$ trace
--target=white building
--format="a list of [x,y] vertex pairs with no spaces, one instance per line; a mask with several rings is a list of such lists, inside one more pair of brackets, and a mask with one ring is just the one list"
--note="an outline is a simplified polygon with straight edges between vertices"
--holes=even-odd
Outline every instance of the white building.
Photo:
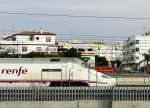
[[68,49],[73,48],[77,49],[78,52],[95,52],[95,44],[94,44],[91,42],[83,42],[82,40],[82,42],[78,40],[73,40],[75,41],[72,40],[70,41],[59,41],[58,44],[58,48],[64,48]]
[[95,50],[97,55],[101,56],[99,57],[104,57],[109,61],[121,60],[122,62],[123,58],[123,43],[121,40],[120,42],[108,43],[103,43],[97,44]]
[[88,62],[91,66],[91,67],[95,67],[95,54],[96,56],[95,49],[95,44],[94,44],[91,42],[87,42],[76,40],[72,40],[68,41],[60,41],[58,42],[58,46],[56,47],[60,48],[64,48],[69,49],[74,48],[78,50],[76,51],[81,53],[81,58],[85,60],[85,59],[89,59]]
[[33,32],[27,31],[18,33],[7,37],[0,41],[0,46],[1,50],[5,50],[10,54],[26,54],[32,52],[42,52],[47,53],[56,52],[57,50],[56,46],[55,45],[55,38],[56,34],[49,32],[43,32],[42,30],[39,32]]
[[61,47],[69,49],[71,48],[75,48],[78,50],[76,51],[82,52],[86,52],[88,53],[93,52],[97,55],[101,57],[104,57],[109,61],[121,60],[122,62],[123,58],[123,46],[124,42],[122,41],[110,43],[96,42],[83,42],[75,40],[75,41],[59,42],[58,43],[59,48],[63,48]]
[[124,53],[123,62],[124,60],[123,64],[127,64],[133,67],[134,66],[142,66],[146,64],[143,62],[144,58],[143,54],[148,54],[150,49],[150,35],[137,35],[135,36],[129,37],[127,41],[126,42],[125,46],[124,47]]

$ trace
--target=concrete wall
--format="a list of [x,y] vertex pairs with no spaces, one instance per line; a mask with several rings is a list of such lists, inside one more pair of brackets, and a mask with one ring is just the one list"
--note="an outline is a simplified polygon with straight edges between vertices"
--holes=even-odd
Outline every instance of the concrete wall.
[[150,101],[112,101],[112,108],[149,108],[150,104]]
[[55,101],[46,101],[48,102],[44,101],[40,102],[36,101],[17,101],[19,102],[15,101],[6,102],[0,102],[0,108],[111,108],[111,102],[109,101],[96,101],[90,100],[92,101],[57,101],[59,102]]

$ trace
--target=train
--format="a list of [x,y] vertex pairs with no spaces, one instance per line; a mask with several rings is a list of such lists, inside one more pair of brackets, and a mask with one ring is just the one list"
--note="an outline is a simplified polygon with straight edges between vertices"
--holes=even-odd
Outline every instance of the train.
[[85,62],[77,58],[60,58],[55,57],[53,58],[0,58],[0,87],[1,85],[10,86],[21,86],[25,85],[30,86],[50,86],[48,87],[55,86],[112,86],[116,85],[116,78],[111,77],[100,72],[96,72],[96,70],[92,68]]

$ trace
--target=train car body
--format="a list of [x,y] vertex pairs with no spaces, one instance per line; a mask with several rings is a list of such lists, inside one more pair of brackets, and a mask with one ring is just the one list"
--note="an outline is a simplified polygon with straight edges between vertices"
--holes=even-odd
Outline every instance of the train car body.
[[20,86],[25,85],[36,86],[34,85],[51,86],[77,86],[112,86],[116,84],[116,79],[96,71],[94,69],[90,69],[87,64],[80,60],[76,58],[1,58],[0,61],[0,85],[15,85]]

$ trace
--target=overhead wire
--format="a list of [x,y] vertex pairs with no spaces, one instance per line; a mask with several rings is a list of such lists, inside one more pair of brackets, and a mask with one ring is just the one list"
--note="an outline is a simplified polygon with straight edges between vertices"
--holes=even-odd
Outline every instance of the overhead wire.
[[41,13],[37,13],[23,12],[14,12],[4,11],[0,11],[0,14],[4,14],[15,15],[23,15],[38,16],[48,16],[53,17],[51,16],[56,17],[66,17],[81,18],[89,18],[104,19],[120,19],[135,20],[150,20],[150,17],[133,17],[119,16],[98,16],[92,15],[94,16],[90,15],[78,15],[64,14],[55,14]]
[[[53,14],[43,13],[39,13],[23,12],[14,12],[4,11],[0,11],[0,14],[4,14],[15,15],[22,15],[37,16],[41,16],[56,17],[65,17],[80,18],[89,18],[104,19],[118,19],[133,20],[150,20],[150,17],[132,17],[116,16],[93,16],[87,15],[89,16],[85,15],[78,15],[62,14]],[[74,38],[78,39],[78,36],[93,36],[97,37],[99,38],[93,38],[95,37],[90,38],[88,38],[92,40],[94,39],[98,39],[103,38],[104,40],[104,38],[108,40],[112,40],[114,36],[104,36],[93,34],[87,34],[89,35],[85,34],[71,34],[67,33],[69,34],[65,33],[55,33],[59,36],[61,35],[65,36],[63,35],[67,36],[77,36]],[[19,32],[16,30],[0,30],[1,31],[15,32]],[[121,36],[115,36],[117,39],[117,41],[119,37],[119,39],[126,38],[128,37]],[[84,39],[84,38],[82,39],[81,38],[81,37],[80,38],[81,40],[85,40]],[[69,40],[70,37],[67,37],[66,39],[68,38]],[[87,37],[85,38],[87,39],[88,39]],[[72,38],[74,37],[71,37]]]

